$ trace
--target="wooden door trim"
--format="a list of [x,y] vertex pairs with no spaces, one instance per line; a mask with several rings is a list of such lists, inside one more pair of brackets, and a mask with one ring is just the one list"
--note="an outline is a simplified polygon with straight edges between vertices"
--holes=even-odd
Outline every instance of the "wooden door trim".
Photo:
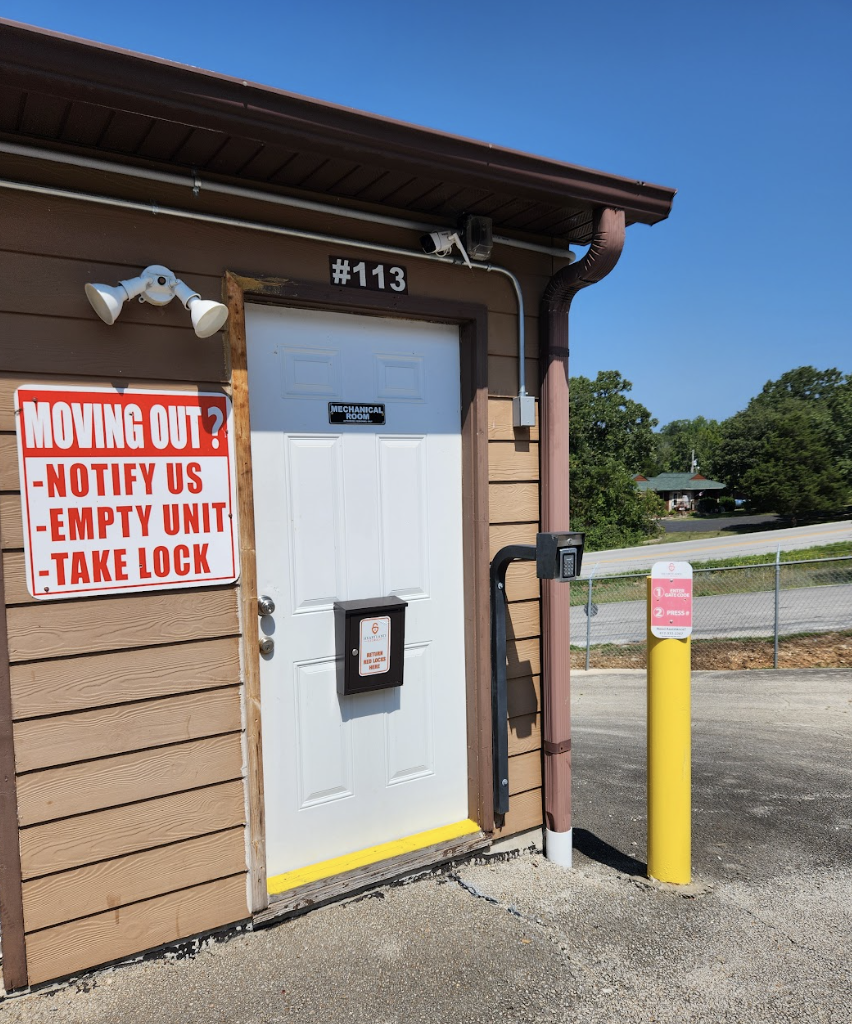
[[465,658],[466,665],[469,815],[489,834],[495,828],[492,797],[490,615],[488,524],[489,520],[488,466],[487,306],[425,297],[348,290],[278,278],[244,276],[227,272],[222,293],[229,308],[228,345],[232,383],[241,566],[240,586],[245,690],[248,805],[248,850],[252,912],[258,914],[270,903],[266,890],[265,815],[262,764],[262,710],[260,700],[260,663],[258,647],[257,584],[246,341],[245,304],[247,300],[278,305],[453,324],[460,328],[462,476]]

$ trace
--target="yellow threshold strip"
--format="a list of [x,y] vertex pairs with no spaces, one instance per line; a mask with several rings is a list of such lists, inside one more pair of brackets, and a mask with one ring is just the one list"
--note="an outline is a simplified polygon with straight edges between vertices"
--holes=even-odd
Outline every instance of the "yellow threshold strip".
[[267,879],[267,890],[270,895],[276,895],[315,881],[340,874],[384,860],[478,832],[480,827],[472,820],[467,819],[453,824],[421,832],[399,840],[395,840],[274,876]]

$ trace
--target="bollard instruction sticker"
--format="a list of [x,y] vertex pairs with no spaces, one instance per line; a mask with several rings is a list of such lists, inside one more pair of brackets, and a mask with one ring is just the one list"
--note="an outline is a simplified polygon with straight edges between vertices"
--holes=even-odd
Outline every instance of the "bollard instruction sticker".
[[222,394],[195,391],[23,386],[15,392],[15,404],[27,586],[34,599],[50,599],[167,589],[234,582],[238,576],[230,399]]
[[690,563],[681,561],[659,561],[653,564],[651,572],[651,631],[653,636],[662,639],[670,638],[683,639],[690,636],[692,631],[693,585],[693,571]]

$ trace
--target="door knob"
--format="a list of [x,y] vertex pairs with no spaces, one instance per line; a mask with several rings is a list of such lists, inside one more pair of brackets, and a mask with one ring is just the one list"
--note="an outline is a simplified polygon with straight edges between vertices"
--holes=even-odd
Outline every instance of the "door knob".
[[258,614],[261,616],[272,615],[275,609],[275,602],[269,597],[263,596],[258,599]]
[[269,655],[273,653],[275,644],[273,638],[269,637],[262,637],[259,641],[259,650],[262,655]]

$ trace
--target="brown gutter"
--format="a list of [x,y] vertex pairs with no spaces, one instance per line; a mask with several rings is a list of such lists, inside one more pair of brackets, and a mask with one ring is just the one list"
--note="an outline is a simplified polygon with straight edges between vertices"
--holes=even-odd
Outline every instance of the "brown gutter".
[[[569,524],[569,309],[577,291],[602,279],[613,269],[621,254],[625,236],[625,211],[607,208],[595,211],[594,239],[584,259],[555,273],[543,293],[540,310],[542,365],[541,420],[541,529],[546,532],[566,530]],[[542,687],[546,856],[567,867],[571,867],[571,724],[570,701],[570,585],[542,579]]]
[[669,215],[674,189],[544,158],[358,111],[215,73],[0,19],[0,86],[56,95],[67,102],[83,102],[184,126],[191,126],[269,145],[304,146],[332,158],[345,153],[348,158],[419,175],[436,182],[446,178],[470,188],[509,192],[517,197],[554,204],[567,200],[625,209],[628,222],[656,223]]

